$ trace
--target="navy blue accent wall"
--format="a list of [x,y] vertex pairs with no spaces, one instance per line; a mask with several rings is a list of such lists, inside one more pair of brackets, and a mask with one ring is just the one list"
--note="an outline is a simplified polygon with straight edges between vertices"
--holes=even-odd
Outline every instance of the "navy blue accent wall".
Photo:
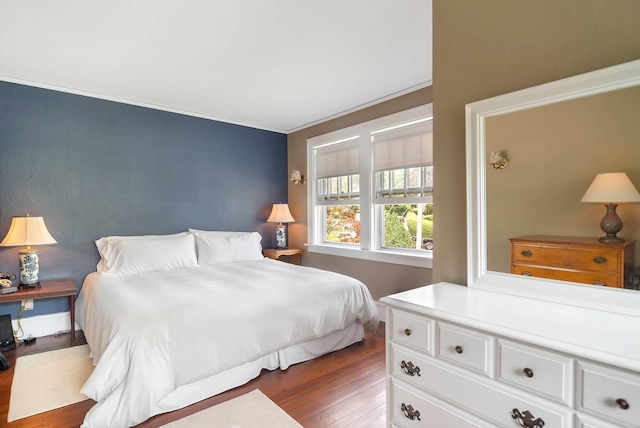
[[[7,234],[12,216],[28,214],[42,216],[57,245],[39,247],[41,280],[74,278],[80,287],[86,275],[95,270],[99,257],[94,241],[104,236],[120,235],[167,234],[191,229],[257,231],[263,235],[263,248],[273,248],[274,225],[265,223],[272,204],[287,201],[287,148],[286,135],[257,129],[17,84],[0,82],[0,240]],[[24,317],[69,311],[67,298],[35,301],[34,310],[25,312]],[[0,270],[19,274],[18,247],[0,247]],[[9,313],[16,320],[20,304],[0,304],[0,314]]]

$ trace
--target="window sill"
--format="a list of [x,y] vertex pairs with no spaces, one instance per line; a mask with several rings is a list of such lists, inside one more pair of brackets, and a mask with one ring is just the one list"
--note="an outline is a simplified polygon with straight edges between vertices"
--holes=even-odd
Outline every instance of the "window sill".
[[385,250],[362,250],[358,248],[350,248],[336,245],[318,244],[305,244],[309,253],[316,253],[367,260],[371,261],[388,263],[425,268],[432,268],[433,260],[431,253],[427,255],[415,255],[402,252],[397,252]]

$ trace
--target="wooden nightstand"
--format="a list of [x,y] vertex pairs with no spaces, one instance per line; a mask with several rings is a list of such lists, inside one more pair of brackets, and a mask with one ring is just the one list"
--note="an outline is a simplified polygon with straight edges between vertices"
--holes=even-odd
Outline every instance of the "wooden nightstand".
[[286,261],[293,264],[300,265],[301,261],[301,257],[304,253],[304,250],[300,249],[266,249],[262,251],[265,256],[272,259],[279,260],[283,255],[286,258],[281,261]]
[[40,281],[40,288],[23,288],[14,293],[0,295],[0,303],[19,302],[23,300],[36,300],[60,297],[69,297],[70,307],[70,322],[71,346],[75,346],[75,298],[77,293],[76,280],[59,280],[57,281]]

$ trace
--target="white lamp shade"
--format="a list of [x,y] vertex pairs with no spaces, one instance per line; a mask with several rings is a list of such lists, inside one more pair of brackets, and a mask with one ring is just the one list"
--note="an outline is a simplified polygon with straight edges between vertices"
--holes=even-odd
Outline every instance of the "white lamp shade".
[[629,178],[626,173],[602,173],[597,175],[581,200],[581,202],[598,203],[629,203],[640,202],[640,194],[635,187]]
[[270,215],[266,222],[285,223],[293,222],[295,221],[290,212],[287,204],[274,204]]
[[57,243],[46,228],[43,217],[23,216],[25,217],[13,217],[9,231],[2,242],[0,242],[0,246],[23,246],[55,244]]

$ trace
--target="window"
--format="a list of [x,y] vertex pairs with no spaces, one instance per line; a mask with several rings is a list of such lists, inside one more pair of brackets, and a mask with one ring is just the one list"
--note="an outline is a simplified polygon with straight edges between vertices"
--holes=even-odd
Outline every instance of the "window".
[[433,159],[432,104],[424,106],[316,137],[307,141],[310,191],[309,204],[309,251],[420,266],[430,267],[433,246]]

